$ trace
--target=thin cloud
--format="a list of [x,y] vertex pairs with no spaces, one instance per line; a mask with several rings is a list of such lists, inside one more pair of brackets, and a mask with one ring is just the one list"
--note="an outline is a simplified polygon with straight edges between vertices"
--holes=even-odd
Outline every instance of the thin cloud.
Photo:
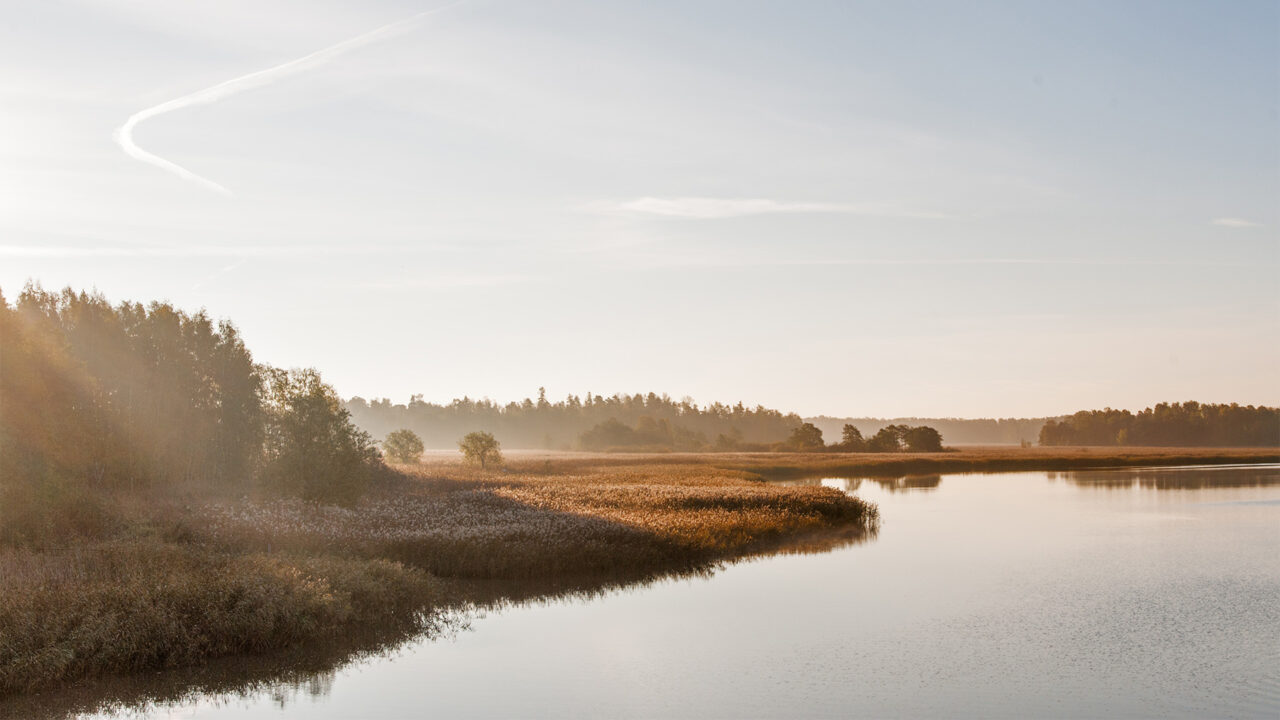
[[115,140],[127,154],[136,159],[151,164],[224,195],[231,195],[230,191],[218,183],[203,177],[173,162],[140,148],[133,139],[133,131],[144,120],[191,106],[213,103],[244,91],[268,85],[288,76],[311,69],[343,54],[382,39],[396,31],[404,29],[426,16],[438,13],[469,1],[460,0],[443,7],[419,13],[408,18],[385,25],[360,35],[279,65],[244,75],[143,110],[129,117],[115,133]]
[[925,219],[951,219],[958,216],[935,212],[900,208],[886,205],[846,203],[780,201],[766,198],[661,197],[643,197],[624,201],[601,201],[584,206],[587,211],[602,214],[641,214],[690,219],[718,219],[770,214],[826,213]]
[[169,257],[182,258],[205,257],[281,257],[311,252],[315,249],[287,247],[169,247],[147,246],[69,246],[27,245],[0,245],[0,257],[45,258],[158,258]]
[[282,246],[107,246],[0,245],[0,257],[41,258],[280,258],[327,256],[416,255],[431,253],[432,248],[419,246],[412,247],[380,246],[367,247],[286,245]]
[[1260,223],[1238,218],[1217,218],[1212,221],[1212,225],[1234,228],[1250,228],[1263,227]]
[[496,287],[529,282],[530,278],[524,275],[503,275],[467,274],[447,274],[419,277],[402,280],[390,279],[382,281],[347,283],[339,287],[348,289],[393,291],[402,290],[446,290]]
[[1174,260],[1158,258],[1080,258],[1064,257],[1056,258],[996,257],[948,258],[783,258],[767,256],[751,257],[716,255],[663,255],[629,256],[624,264],[631,269],[656,270],[676,268],[721,268],[726,269],[764,267],[773,268],[790,267],[931,267],[1000,266],[1068,266],[1091,267],[1239,267],[1249,265],[1245,262],[1213,260]]

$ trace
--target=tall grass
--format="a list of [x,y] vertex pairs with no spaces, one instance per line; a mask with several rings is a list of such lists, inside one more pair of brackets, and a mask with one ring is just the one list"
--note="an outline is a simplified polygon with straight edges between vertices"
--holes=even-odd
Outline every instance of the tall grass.
[[828,488],[791,488],[769,485],[750,474],[703,464],[595,466],[571,459],[542,462],[534,472],[481,472],[453,463],[431,465],[383,484],[353,506],[339,507],[270,496],[233,498],[191,494],[137,496],[91,492],[54,501],[24,496],[6,512],[33,519],[0,538],[0,695],[19,693],[97,675],[186,666],[219,656],[260,653],[369,626],[412,626],[439,610],[477,601],[492,602],[544,592],[584,591],[664,573],[704,572],[716,563],[756,553],[809,548],[824,534],[827,542],[848,542],[874,532],[879,520],[874,506]]
[[724,454],[601,455],[579,454],[513,454],[501,471],[480,472],[438,455],[383,482],[353,506],[341,507],[270,496],[228,497],[190,491],[141,495],[66,490],[55,486],[3,495],[0,535],[0,696],[99,675],[179,667],[347,636],[359,629],[412,631],[447,609],[569,592],[587,593],[668,573],[707,573],[719,563],[755,554],[820,550],[874,536],[880,518],[875,506],[828,487],[770,485],[763,477],[844,476],[890,477],[910,472],[1066,469],[1280,461],[1273,451],[1217,449],[977,448],[932,455]]
[[848,477],[864,477],[967,472],[981,472],[1078,470],[1125,467],[1151,467],[1205,464],[1270,463],[1280,462],[1280,453],[1274,449],[1250,448],[1144,448],[1082,447],[1026,448],[1002,446],[966,448],[934,454],[891,453],[856,455],[750,454],[718,458],[704,455],[698,462],[714,462],[720,466],[756,473],[763,477],[778,479],[822,475]]
[[254,551],[273,547],[304,551],[331,551],[337,547],[360,556],[394,558],[446,576],[480,579],[531,579],[558,575],[681,569],[763,549],[787,538],[825,530],[849,528],[873,532],[879,520],[875,507],[832,489],[771,486],[743,473],[699,465],[681,468],[662,465],[592,468],[569,459],[563,473],[476,473],[452,466],[406,470],[417,480],[349,509],[290,501],[218,504],[207,507],[209,538],[218,543]]
[[0,607],[0,694],[27,690],[89,675],[181,666],[223,655],[262,651],[330,633],[357,622],[394,622],[431,595],[427,574],[387,561],[355,561],[338,558],[253,554],[237,555],[152,541],[112,541],[87,547],[50,552],[11,549],[0,553],[0,577],[5,578]]

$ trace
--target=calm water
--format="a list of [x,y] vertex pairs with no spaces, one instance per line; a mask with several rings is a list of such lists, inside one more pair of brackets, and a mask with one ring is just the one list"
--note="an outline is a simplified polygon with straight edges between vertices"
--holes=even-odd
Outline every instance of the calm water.
[[393,657],[372,659],[306,680],[149,710],[144,716],[189,718],[510,717],[1076,716],[1280,716],[1280,467],[920,476],[896,481],[815,480],[879,502],[885,524],[876,540],[823,554],[779,556],[730,566],[708,579],[674,580],[585,600],[519,607],[473,617],[471,628],[450,638],[410,643]]

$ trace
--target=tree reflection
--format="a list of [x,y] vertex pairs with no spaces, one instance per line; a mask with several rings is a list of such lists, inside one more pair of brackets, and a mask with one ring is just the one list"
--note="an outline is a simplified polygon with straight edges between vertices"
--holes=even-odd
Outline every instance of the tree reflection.
[[1194,467],[1073,471],[1048,473],[1049,480],[1061,480],[1080,487],[1104,489],[1118,489],[1141,488],[1167,490],[1186,490],[1220,488],[1260,487],[1280,484],[1280,466],[1251,466],[1247,467]]
[[910,475],[898,477],[874,477],[869,479],[882,489],[892,493],[921,491],[930,492],[938,489],[942,480],[942,476],[938,474],[930,474],[928,475]]

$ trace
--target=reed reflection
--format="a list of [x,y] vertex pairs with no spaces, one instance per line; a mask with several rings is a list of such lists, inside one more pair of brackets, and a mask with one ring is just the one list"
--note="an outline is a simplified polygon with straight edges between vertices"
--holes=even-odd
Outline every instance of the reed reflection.
[[1207,467],[1155,468],[1051,472],[1046,475],[1052,481],[1061,480],[1079,487],[1099,489],[1128,489],[1137,488],[1167,490],[1194,490],[1220,488],[1264,487],[1280,484],[1280,466],[1273,465],[1240,467]]

